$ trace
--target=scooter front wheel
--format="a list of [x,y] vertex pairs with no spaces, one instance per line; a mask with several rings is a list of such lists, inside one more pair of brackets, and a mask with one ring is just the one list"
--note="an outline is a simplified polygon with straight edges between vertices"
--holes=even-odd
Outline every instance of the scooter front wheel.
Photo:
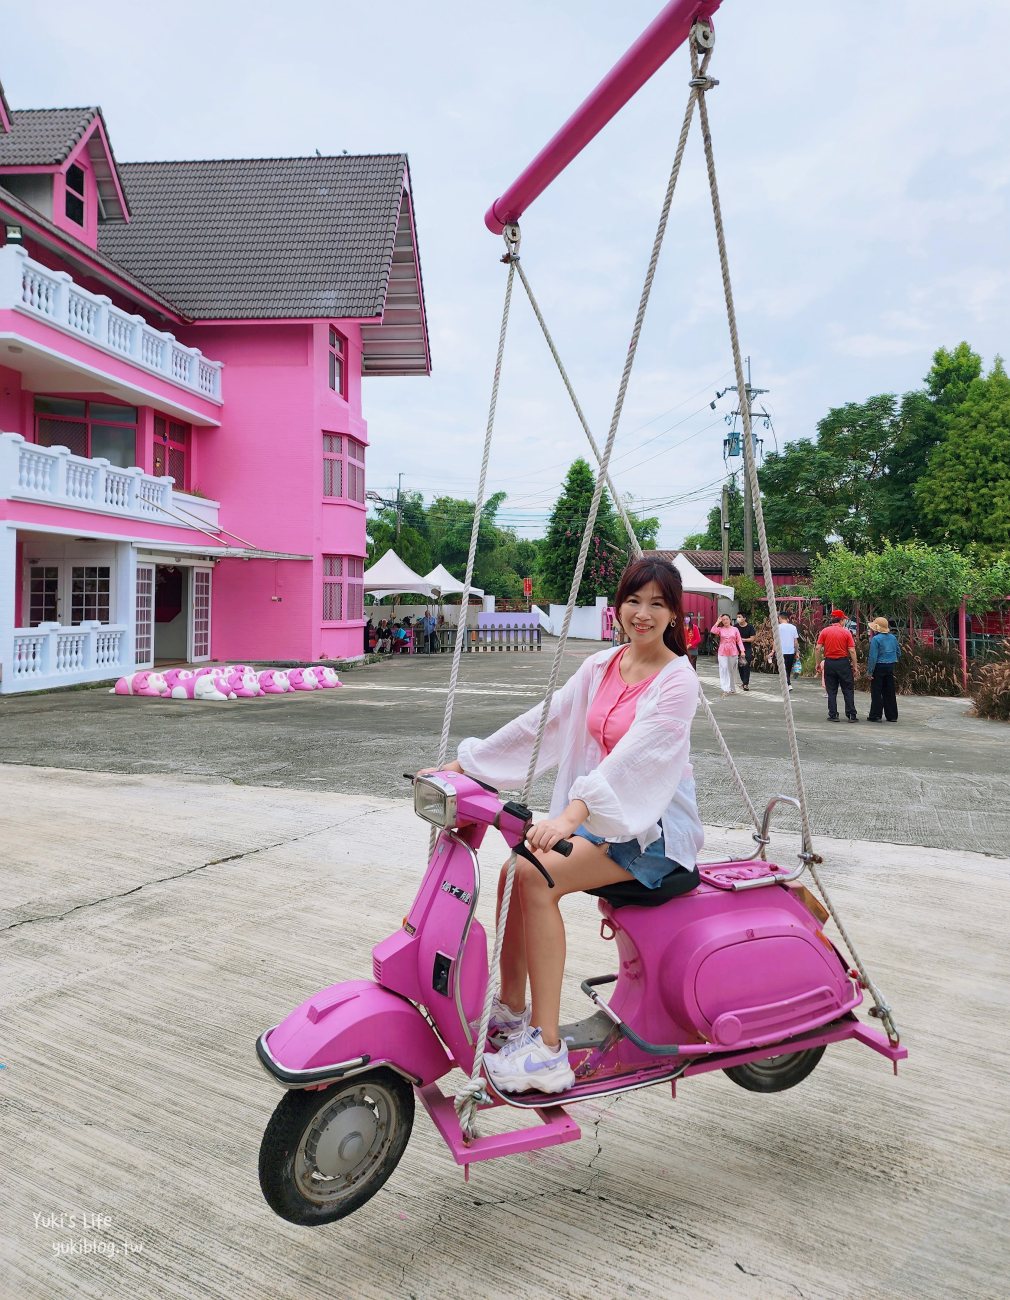
[[259,1156],[259,1185],[268,1204],[281,1217],[299,1226],[320,1226],[337,1220],[357,1210],[379,1190],[397,1166],[409,1139],[414,1117],[413,1090],[406,1080],[389,1069],[381,1069],[350,1078],[324,1090],[295,1090],[287,1092],[278,1105],[264,1133]]
[[824,1053],[825,1047],[821,1046],[797,1052],[775,1056],[726,1068],[723,1072],[735,1083],[748,1090],[767,1093],[783,1091],[801,1083],[816,1067]]

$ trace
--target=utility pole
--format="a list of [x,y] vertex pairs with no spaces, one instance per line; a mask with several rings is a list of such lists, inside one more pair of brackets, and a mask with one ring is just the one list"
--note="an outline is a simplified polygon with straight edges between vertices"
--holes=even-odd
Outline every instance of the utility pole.
[[390,509],[395,509],[396,517],[395,540],[399,541],[401,533],[402,519],[402,486],[403,472],[398,474],[398,481],[395,498],[386,498],[376,491],[370,490],[366,492],[366,499]]
[[722,577],[723,584],[729,584],[730,521],[729,498],[729,485],[724,483],[722,489],[721,512]]
[[[745,576],[754,580],[753,501],[750,479],[747,473],[747,457],[744,449],[744,507],[743,564]],[[746,387],[741,399],[741,408],[745,403],[746,417],[744,424],[745,434],[748,427],[752,430],[752,443],[751,448],[756,460],[756,450],[752,422],[754,398],[770,390],[754,387],[751,381],[751,360],[749,355],[746,359],[747,373]],[[737,392],[740,397],[737,385],[731,385],[717,394],[717,398],[730,391]],[[739,409],[731,414],[734,418],[743,416],[744,411]],[[767,411],[763,413],[767,422]],[[714,410],[715,403],[711,403]]]

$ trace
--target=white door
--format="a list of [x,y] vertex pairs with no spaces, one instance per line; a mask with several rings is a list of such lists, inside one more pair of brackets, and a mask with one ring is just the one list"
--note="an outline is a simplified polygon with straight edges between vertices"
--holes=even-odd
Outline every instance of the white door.
[[136,571],[135,626],[135,659],[138,668],[152,668],[154,658],[154,565],[138,563]]
[[195,567],[192,570],[192,617],[190,623],[190,662],[207,661],[210,657],[211,635],[211,568]]

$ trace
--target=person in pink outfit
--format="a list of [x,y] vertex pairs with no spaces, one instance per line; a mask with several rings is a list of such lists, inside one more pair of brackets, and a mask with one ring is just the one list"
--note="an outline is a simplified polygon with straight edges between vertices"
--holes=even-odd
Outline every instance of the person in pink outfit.
[[738,628],[732,624],[729,615],[723,614],[712,629],[712,634],[719,639],[717,657],[722,692],[725,697],[736,693],[734,668],[745,656],[745,648]]
[[[682,579],[676,568],[656,558],[634,560],[621,577],[615,598],[616,620],[628,643],[589,657],[554,695],[538,760],[537,773],[558,768],[549,816],[532,823],[525,839],[554,879],[552,888],[532,864],[519,861],[501,956],[500,991],[493,1003],[488,1037],[501,1051],[485,1058],[485,1069],[498,1091],[526,1091],[532,1074],[540,1091],[561,1092],[575,1082],[559,1023],[566,941],[559,901],[569,894],[635,881],[649,892],[676,874],[679,884],[692,889],[703,835],[690,760],[690,734],[699,694],[698,680],[688,661],[682,610]],[[496,786],[518,787],[525,776],[540,721],[539,704],[486,738],[469,737],[460,742],[457,760],[444,766]],[[551,852],[558,839],[572,837],[569,857]]]

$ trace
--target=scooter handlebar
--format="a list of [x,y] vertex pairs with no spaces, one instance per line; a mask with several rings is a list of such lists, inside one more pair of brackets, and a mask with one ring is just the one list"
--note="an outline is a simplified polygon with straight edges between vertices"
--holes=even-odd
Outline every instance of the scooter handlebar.
[[553,846],[552,851],[557,852],[567,858],[572,852],[573,846],[570,840],[565,839],[561,839]]

